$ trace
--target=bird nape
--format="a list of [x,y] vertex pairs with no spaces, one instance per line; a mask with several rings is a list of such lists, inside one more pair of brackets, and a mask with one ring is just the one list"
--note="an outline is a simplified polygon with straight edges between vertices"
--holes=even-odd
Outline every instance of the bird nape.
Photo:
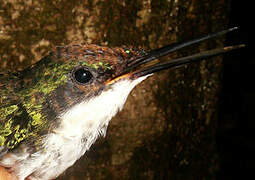
[[111,119],[118,111],[122,109],[129,94],[134,87],[149,76],[156,72],[181,66],[190,63],[196,62],[216,56],[234,49],[244,47],[244,45],[236,45],[205,51],[199,53],[162,62],[155,60],[161,57],[177,51],[185,47],[213,38],[220,36],[237,29],[238,28],[234,27],[226,30],[210,34],[182,43],[175,43],[147,52],[140,49],[123,47],[110,48],[94,45],[72,45],[56,47],[49,55],[43,58],[35,64],[19,72],[11,73],[2,73],[0,77],[0,170],[0,177],[3,169],[13,177],[20,180],[29,179],[38,179],[43,180],[54,179],[64,172],[67,168],[71,166],[87,151],[100,135],[105,135],[107,127]]

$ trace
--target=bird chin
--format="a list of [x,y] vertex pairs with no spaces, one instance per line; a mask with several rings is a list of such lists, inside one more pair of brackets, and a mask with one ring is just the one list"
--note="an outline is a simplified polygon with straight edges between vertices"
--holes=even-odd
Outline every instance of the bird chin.
[[60,128],[56,129],[56,132],[61,134],[66,137],[71,138],[80,137],[81,135],[87,138],[93,134],[100,134],[105,135],[105,131],[108,124],[112,117],[115,116],[118,111],[122,110],[123,107],[129,94],[135,86],[144,80],[151,75],[147,75],[133,80],[127,78],[119,80],[110,86],[110,88],[107,88],[101,92],[101,93],[87,101],[84,101],[74,106],[69,110],[60,116],[61,122]]

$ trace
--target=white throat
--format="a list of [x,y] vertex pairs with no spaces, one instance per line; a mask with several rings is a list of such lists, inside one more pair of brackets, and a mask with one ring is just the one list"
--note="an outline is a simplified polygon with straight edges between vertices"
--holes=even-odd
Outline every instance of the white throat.
[[122,109],[127,98],[132,89],[139,83],[149,76],[144,76],[146,77],[141,77],[135,80],[129,80],[127,79],[121,80],[115,84],[107,90],[102,92],[99,96],[93,98],[88,101],[81,102],[81,103],[76,105],[66,112],[60,116],[62,124],[61,124],[60,128],[56,130],[57,133],[67,138],[79,138],[84,137],[91,142],[87,142],[86,148],[87,150],[90,146],[96,139],[100,134],[105,135],[108,124],[111,119],[116,113]]

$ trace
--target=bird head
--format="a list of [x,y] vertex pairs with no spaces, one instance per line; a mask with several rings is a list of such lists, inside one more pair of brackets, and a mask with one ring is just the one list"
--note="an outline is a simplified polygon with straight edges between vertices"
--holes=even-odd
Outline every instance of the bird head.
[[[41,128],[56,132],[68,138],[73,138],[82,136],[86,139],[90,138],[91,143],[87,143],[88,149],[98,135],[105,134],[106,128],[111,119],[123,106],[131,90],[139,83],[154,73],[162,70],[181,66],[189,63],[198,61],[221,54],[233,49],[243,47],[243,45],[224,47],[217,49],[210,50],[164,62],[156,61],[156,59],[183,48],[202,41],[219,36],[236,29],[236,27],[223,31],[207,35],[182,43],[175,43],[153,50],[147,52],[141,49],[124,47],[111,48],[94,45],[80,45],[58,46],[47,56],[32,66],[21,72],[18,76],[22,77],[15,87],[22,90],[13,89],[13,92],[21,97],[23,101],[23,107],[31,118],[26,124],[31,124],[30,129]],[[12,78],[8,78],[12,81],[17,81]]]

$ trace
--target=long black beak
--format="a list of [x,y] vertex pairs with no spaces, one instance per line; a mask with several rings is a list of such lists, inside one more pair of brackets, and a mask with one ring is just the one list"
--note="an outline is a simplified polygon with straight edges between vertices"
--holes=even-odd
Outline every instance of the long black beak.
[[176,59],[171,60],[167,62],[161,63],[157,63],[150,66],[146,66],[147,63],[152,62],[152,61],[168,54],[176,51],[188,46],[201,42],[205,40],[214,38],[218,36],[223,35],[227,33],[237,29],[237,27],[234,27],[229,29],[214,33],[209,34],[189,41],[182,43],[176,43],[168,45],[158,49],[153,50],[149,52],[145,55],[138,58],[128,63],[127,68],[122,74],[122,75],[131,72],[131,74],[130,78],[134,79],[143,76],[166,69],[167,69],[184,65],[190,63],[200,61],[204,59],[222,54],[232,50],[235,49],[241,48],[245,46],[244,44],[225,47],[220,48],[206,51],[191,55],[185,57],[181,57]]

